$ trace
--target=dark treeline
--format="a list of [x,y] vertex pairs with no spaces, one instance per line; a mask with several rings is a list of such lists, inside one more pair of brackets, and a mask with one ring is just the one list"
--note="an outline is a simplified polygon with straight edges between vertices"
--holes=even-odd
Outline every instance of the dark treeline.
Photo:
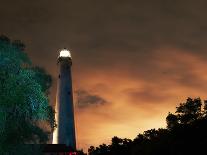
[[89,155],[183,155],[196,154],[194,155],[201,154],[206,154],[205,148],[207,145],[207,101],[202,102],[200,98],[193,99],[189,97],[186,102],[181,104],[177,107],[175,113],[169,113],[166,118],[167,128],[165,129],[161,128],[156,130],[156,129],[147,130],[143,134],[139,134],[134,140],[126,139],[122,139],[117,137],[113,137],[110,145],[103,144],[98,147],[91,146],[88,150]]

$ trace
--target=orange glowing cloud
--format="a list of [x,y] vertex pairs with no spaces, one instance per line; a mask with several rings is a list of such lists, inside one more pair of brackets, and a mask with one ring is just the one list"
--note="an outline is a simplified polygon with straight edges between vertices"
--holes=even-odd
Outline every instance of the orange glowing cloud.
[[[105,70],[90,69],[85,72],[80,72],[73,77],[76,77],[75,89],[81,89],[92,95],[96,95],[108,102],[101,104],[92,104],[82,108],[76,106],[76,115],[78,146],[81,148],[86,148],[92,145],[98,145],[102,143],[108,143],[113,136],[118,136],[124,138],[135,138],[137,134],[145,130],[153,128],[166,127],[165,118],[169,111],[175,111],[176,105],[185,100],[188,96],[193,97],[199,97],[206,98],[205,91],[204,91],[207,87],[207,73],[205,74],[204,70],[207,66],[207,63],[202,58],[197,55],[176,49],[170,48],[157,49],[153,54],[154,59],[149,61],[152,69],[146,71],[143,74],[137,69],[134,75],[128,71],[118,69],[116,70],[111,70],[110,67]],[[76,105],[77,104],[77,97],[76,100]]]

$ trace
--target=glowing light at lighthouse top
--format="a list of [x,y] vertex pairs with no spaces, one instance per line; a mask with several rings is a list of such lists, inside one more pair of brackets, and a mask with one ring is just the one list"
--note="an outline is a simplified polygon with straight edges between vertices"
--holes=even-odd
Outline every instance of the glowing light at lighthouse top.
[[65,49],[62,49],[60,52],[59,57],[70,57],[71,59],[71,54],[69,50]]

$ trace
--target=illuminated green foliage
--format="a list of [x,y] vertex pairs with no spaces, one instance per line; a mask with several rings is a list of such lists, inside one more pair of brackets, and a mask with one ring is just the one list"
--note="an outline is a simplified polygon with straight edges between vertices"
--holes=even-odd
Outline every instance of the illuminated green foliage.
[[[16,41],[12,43],[10,41],[7,37],[1,35],[0,40],[0,153],[15,150],[14,148],[21,144],[32,143],[45,143],[48,139],[49,132],[53,131],[55,125],[54,112],[52,108],[49,104],[48,97],[48,90],[51,85],[51,77],[42,69],[38,67],[34,67],[26,54],[23,50],[25,46],[20,41]],[[46,131],[40,127],[40,123],[49,124],[51,131]]]

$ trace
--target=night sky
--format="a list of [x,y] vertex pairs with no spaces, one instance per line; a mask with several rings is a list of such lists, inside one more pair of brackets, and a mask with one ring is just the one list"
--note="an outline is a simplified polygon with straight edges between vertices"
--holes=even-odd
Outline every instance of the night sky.
[[26,45],[26,51],[32,60],[36,65],[44,67],[53,77],[53,87],[51,90],[50,101],[53,106],[55,103],[55,97],[57,74],[56,60],[60,49],[66,47],[71,51],[73,60],[73,82],[75,99],[77,135],[78,140],[77,144],[79,148],[86,148],[91,145],[97,145],[103,143],[108,143],[111,137],[116,136],[130,138],[134,138],[139,133],[151,128],[166,127],[165,119],[169,111],[174,112],[176,107],[180,102],[184,102],[187,97],[200,97],[203,99],[207,99],[207,1],[203,0],[104,0],[20,0],[0,0],[0,33],[6,35],[13,40],[18,39],[23,41]]

